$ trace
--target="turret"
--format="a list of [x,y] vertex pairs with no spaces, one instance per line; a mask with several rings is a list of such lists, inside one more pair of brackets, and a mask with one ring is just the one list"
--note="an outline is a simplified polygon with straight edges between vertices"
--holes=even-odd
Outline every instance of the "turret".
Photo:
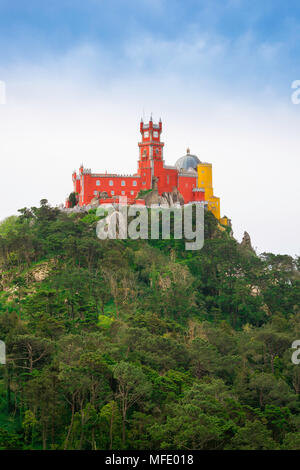
[[138,144],[140,149],[140,159],[162,159],[163,155],[163,149],[164,143],[160,142],[160,138],[162,131],[162,123],[160,118],[159,124],[153,123],[152,114],[149,121],[147,124],[143,122],[143,119],[141,119],[140,126],[140,132],[142,136],[142,141]]

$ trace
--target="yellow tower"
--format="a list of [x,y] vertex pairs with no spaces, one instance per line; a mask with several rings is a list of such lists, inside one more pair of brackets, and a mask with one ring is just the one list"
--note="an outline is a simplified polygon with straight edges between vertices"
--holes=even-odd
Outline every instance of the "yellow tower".
[[197,165],[198,179],[198,188],[203,188],[205,191],[205,199],[207,202],[207,207],[214,215],[220,221],[220,198],[213,195],[213,191],[212,178],[212,163],[201,162]]

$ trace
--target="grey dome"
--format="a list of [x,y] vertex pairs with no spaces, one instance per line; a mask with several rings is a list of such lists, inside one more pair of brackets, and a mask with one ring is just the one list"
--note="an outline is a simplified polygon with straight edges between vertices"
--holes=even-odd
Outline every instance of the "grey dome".
[[187,149],[187,154],[176,161],[175,165],[178,170],[182,169],[187,170],[192,169],[196,169],[198,164],[201,163],[199,159],[196,155],[191,155],[189,149]]

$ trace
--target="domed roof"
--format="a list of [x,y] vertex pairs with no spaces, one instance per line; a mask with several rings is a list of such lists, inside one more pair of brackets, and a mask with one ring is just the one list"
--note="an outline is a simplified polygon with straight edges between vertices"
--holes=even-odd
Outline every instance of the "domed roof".
[[201,163],[198,157],[195,155],[190,154],[190,150],[188,147],[187,152],[187,154],[176,161],[175,165],[178,170],[182,169],[187,170],[192,169],[196,169],[198,164]]

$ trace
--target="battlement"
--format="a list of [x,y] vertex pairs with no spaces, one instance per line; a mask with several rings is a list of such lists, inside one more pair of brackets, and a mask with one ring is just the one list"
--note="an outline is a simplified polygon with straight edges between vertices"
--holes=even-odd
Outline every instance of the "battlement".
[[153,129],[158,130],[161,132],[162,132],[162,122],[160,118],[159,123],[155,124],[152,120],[152,115],[148,123],[144,123],[143,119],[141,119],[140,126],[140,131],[142,134],[144,130],[149,130]]

